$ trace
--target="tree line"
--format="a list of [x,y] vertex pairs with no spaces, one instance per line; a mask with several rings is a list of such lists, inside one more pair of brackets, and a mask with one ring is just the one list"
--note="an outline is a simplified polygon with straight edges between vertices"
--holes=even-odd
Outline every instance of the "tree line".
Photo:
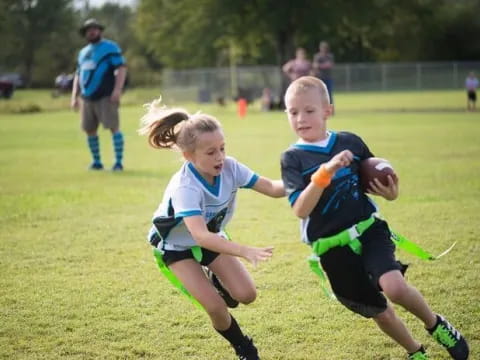
[[135,8],[108,3],[99,8],[88,8],[88,0],[83,7],[75,7],[73,0],[0,0],[0,72],[15,71],[24,75],[31,86],[50,86],[58,73],[74,71],[77,51],[84,45],[84,40],[79,36],[78,29],[85,19],[95,17],[106,25],[105,36],[118,42],[125,52],[133,82],[141,84],[164,67],[179,69],[202,67],[227,66],[233,62],[240,65],[275,64],[279,66],[293,56],[296,47],[304,47],[310,55],[316,52],[320,40],[329,41],[337,62],[471,61],[480,59],[480,43],[477,39],[480,33],[480,0],[295,0],[139,0]]

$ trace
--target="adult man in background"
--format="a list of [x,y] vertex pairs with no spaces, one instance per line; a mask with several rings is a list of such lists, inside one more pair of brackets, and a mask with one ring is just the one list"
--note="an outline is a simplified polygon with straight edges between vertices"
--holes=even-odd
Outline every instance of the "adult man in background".
[[[112,168],[113,171],[120,171],[124,169],[122,164],[124,144],[124,138],[119,125],[119,110],[120,99],[125,81],[127,70],[125,61],[120,48],[115,42],[102,38],[104,26],[95,19],[87,19],[79,30],[80,34],[89,42],[78,54],[77,66],[72,89],[71,107],[75,110],[80,108],[81,120],[81,126],[87,135],[89,147],[93,160],[89,168],[93,170],[102,170],[103,166],[100,155],[99,138],[97,132],[100,123],[111,131],[115,155],[115,162]],[[82,96],[79,102],[79,95]]]
[[319,52],[314,55],[312,67],[313,67],[313,74],[318,78],[324,82],[327,88],[331,104],[333,104],[333,83],[332,72],[334,65],[334,55],[330,52],[329,45],[326,41],[321,41],[319,44]]

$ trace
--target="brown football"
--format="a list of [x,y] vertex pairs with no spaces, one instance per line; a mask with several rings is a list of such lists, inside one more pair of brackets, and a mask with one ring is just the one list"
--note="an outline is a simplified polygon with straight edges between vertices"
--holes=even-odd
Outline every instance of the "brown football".
[[377,178],[383,185],[388,185],[388,175],[392,176],[393,180],[397,183],[398,178],[392,166],[388,160],[382,158],[372,157],[364,160],[360,162],[359,174],[360,178],[360,184],[363,191],[367,192],[369,188],[369,182],[373,181],[374,178]]

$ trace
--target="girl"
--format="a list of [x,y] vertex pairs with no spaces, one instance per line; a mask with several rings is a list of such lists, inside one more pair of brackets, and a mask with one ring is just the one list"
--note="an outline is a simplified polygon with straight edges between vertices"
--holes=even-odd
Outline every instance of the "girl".
[[[141,134],[147,135],[150,146],[158,149],[177,147],[181,150],[186,161],[177,173],[173,175],[165,191],[163,199],[154,216],[154,231],[150,237],[152,244],[163,252],[163,261],[182,283],[188,291],[203,307],[211,319],[214,329],[232,345],[239,359],[250,360],[260,359],[251,338],[245,336],[234,318],[228,311],[226,302],[219,293],[225,294],[239,302],[246,304],[255,301],[256,293],[254,282],[244,266],[236,257],[242,257],[255,266],[260,262],[272,257],[273,247],[258,248],[237,244],[227,240],[224,230],[233,215],[237,188],[251,188],[256,191],[272,197],[284,197],[284,188],[281,180],[274,181],[257,175],[251,170],[231,157],[226,157],[224,136],[219,122],[211,116],[199,113],[192,115],[182,109],[170,109],[160,106],[160,98],[149,105],[147,114],[142,118]],[[201,267],[206,267],[217,276],[224,288],[216,281],[220,291],[217,291]]]

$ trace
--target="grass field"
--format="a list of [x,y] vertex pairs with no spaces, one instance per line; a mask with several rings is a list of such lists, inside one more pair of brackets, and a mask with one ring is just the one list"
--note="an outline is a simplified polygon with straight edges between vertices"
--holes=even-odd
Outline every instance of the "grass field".
[[[169,177],[181,164],[180,153],[153,150],[135,133],[142,110],[141,104],[157,95],[155,90],[127,93],[121,116],[126,141],[125,172],[119,173],[86,171],[90,161],[84,136],[79,130],[78,115],[67,110],[68,98],[51,99],[46,92],[17,92],[11,102],[0,101],[0,359],[165,359],[234,360],[233,350],[212,329],[206,316],[175,290],[158,272],[145,237],[152,214],[159,202]],[[464,113],[464,92],[435,92],[340,94],[336,97],[337,113],[330,121],[330,129],[347,129],[361,135],[375,154],[390,159],[400,177],[401,195],[394,203],[376,199],[391,227],[435,253],[440,253],[454,241],[458,241],[456,248],[439,262],[426,263],[398,250],[398,257],[411,264],[407,277],[426,297],[434,309],[448,317],[470,342],[472,360],[480,359],[480,200],[480,113]],[[250,269],[258,288],[258,298],[253,304],[232,310],[244,330],[255,339],[263,359],[332,360],[405,359],[405,353],[377,330],[373,322],[354,315],[322,294],[318,280],[309,270],[306,260],[310,249],[299,241],[298,224],[285,199],[268,199],[246,189],[239,193],[239,207],[228,230],[236,241],[247,244],[276,246],[273,260]],[[252,108],[245,119],[238,118],[232,105],[222,108],[212,105],[188,104],[188,110],[213,113],[223,122],[227,139],[227,152],[261,174],[274,178],[279,177],[279,155],[295,139],[282,112],[264,113]],[[397,307],[398,311],[418,339],[427,346],[432,359],[449,359],[447,353],[432,341],[413,316]],[[103,160],[109,167],[114,159],[110,135],[103,130],[100,134]],[[42,111],[31,114],[12,114],[23,104],[37,104]]]

